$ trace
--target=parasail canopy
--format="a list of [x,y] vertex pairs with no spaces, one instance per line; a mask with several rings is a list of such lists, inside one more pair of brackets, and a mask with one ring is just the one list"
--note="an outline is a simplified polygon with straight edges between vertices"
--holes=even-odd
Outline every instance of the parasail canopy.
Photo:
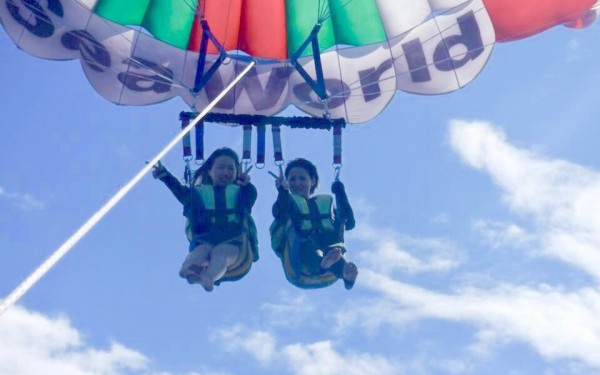
[[465,86],[476,77],[485,65],[496,42],[513,40],[530,36],[560,24],[580,28],[595,20],[594,0],[223,0],[0,0],[0,22],[13,41],[26,52],[42,58],[59,60],[80,59],[84,71],[92,86],[106,99],[121,105],[146,105],[160,102],[179,96],[192,108],[203,108],[254,59],[257,63],[235,89],[216,105],[214,112],[273,116],[291,104],[313,116],[343,118],[350,123],[368,122],[384,109],[398,90],[416,94],[445,94]]

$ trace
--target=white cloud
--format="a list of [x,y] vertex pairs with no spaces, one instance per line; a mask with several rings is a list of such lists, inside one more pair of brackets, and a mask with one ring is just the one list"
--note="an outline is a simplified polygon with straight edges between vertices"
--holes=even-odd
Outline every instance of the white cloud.
[[[151,362],[144,354],[116,342],[111,343],[109,348],[105,349],[95,348],[86,343],[83,337],[71,324],[68,318],[63,316],[51,317],[27,310],[19,306],[13,306],[0,316],[0,374],[20,375],[43,374],[82,375],[109,375],[132,374],[161,375],[174,375],[170,372],[163,372],[154,370],[149,366]],[[228,375],[223,372],[217,372],[208,370],[200,372],[187,372],[186,375]]]
[[386,375],[399,374],[400,370],[397,364],[383,357],[379,356],[362,353],[353,353],[353,352],[342,354],[335,350],[330,341],[324,341],[306,345],[296,344],[286,346],[283,350],[284,356],[293,368],[293,373],[299,375]]
[[215,331],[212,339],[221,343],[226,350],[235,352],[241,350],[251,355],[262,364],[266,365],[270,363],[275,355],[276,347],[276,339],[271,333],[264,331],[252,331],[247,329],[240,325],[236,325],[232,327]]
[[[412,274],[435,271],[446,271],[452,269],[462,262],[463,255],[453,244],[446,240],[433,238],[423,239],[414,238],[397,232],[391,229],[376,228],[369,223],[368,217],[361,216],[361,212],[357,210],[357,217],[361,223],[360,227],[347,234],[347,239],[353,241],[349,257],[351,258],[358,253],[360,258],[360,264],[384,274],[389,274],[399,271],[407,272]],[[367,248],[361,249],[353,240],[361,240]]]
[[[451,123],[450,134],[450,144],[468,165],[489,173],[492,178],[504,192],[504,200],[515,213],[533,219],[534,232],[545,255],[555,258],[579,268],[600,280],[600,198],[600,172],[561,160],[552,160],[527,150],[517,148],[508,143],[503,132],[487,123],[478,121],[468,122],[455,120]],[[513,231],[506,233],[510,236],[515,235]]]
[[13,375],[50,374],[77,375],[81,374],[114,375],[129,373],[133,370],[138,371],[146,369],[149,361],[143,354],[114,342],[108,350],[100,350],[89,347],[83,341],[81,336],[65,317],[50,318],[15,306],[4,313],[0,318],[0,373]]
[[473,225],[476,232],[478,232],[492,248],[507,247],[520,247],[529,244],[534,240],[530,234],[523,228],[513,223],[501,222],[495,222],[481,219],[475,221]]
[[[594,287],[569,290],[559,286],[498,284],[488,289],[469,287],[456,288],[451,293],[439,293],[392,279],[389,274],[363,269],[361,275],[361,286],[380,292],[381,297],[360,303],[358,308],[340,312],[339,323],[346,327],[362,327],[371,332],[384,324],[401,328],[423,319],[437,319],[473,326],[474,332],[470,353],[478,358],[493,355],[497,346],[512,343],[526,343],[548,361],[563,360],[578,368],[600,369],[600,297],[600,291]],[[562,160],[552,160],[509,144],[503,132],[486,123],[455,121],[451,124],[450,139],[453,148],[469,166],[486,172],[503,191],[504,200],[510,209],[529,221],[526,225],[533,228],[529,230],[512,223],[483,220],[476,222],[475,229],[495,246],[541,247],[542,253],[600,278],[600,173]],[[401,237],[392,235],[383,236],[388,247],[396,254],[400,252]],[[453,371],[461,371],[465,362],[456,364]]]
[[277,326],[294,327],[305,324],[308,318],[311,318],[315,312],[316,308],[314,304],[309,299],[306,294],[300,293],[291,296],[289,293],[283,293],[280,297],[280,303],[264,303],[260,308],[269,315],[268,321],[271,326]]
[[357,325],[368,319],[372,325],[390,323],[390,317],[398,314],[415,319],[434,318],[471,324],[480,332],[477,336],[478,341],[473,347],[474,351],[484,353],[491,346],[499,342],[526,342],[547,359],[566,359],[580,361],[591,367],[600,368],[600,321],[600,291],[588,287],[571,293],[545,285],[533,288],[504,284],[490,290],[467,288],[459,290],[452,294],[442,294],[395,281],[387,277],[367,271],[363,273],[363,282],[369,287],[380,292],[387,302],[387,308],[382,310],[382,305],[368,311],[347,312]]
[[381,356],[353,352],[341,353],[335,350],[331,341],[325,341],[308,344],[301,344],[297,343],[277,346],[277,339],[273,333],[262,331],[253,331],[239,325],[229,328],[217,330],[213,338],[218,341],[227,350],[234,352],[244,352],[250,355],[263,365],[273,367],[278,366],[286,369],[286,373],[301,375],[386,375],[398,374],[399,365]]
[[26,211],[37,210],[44,208],[45,204],[34,197],[28,193],[23,193],[7,192],[4,188],[0,186],[0,198],[4,198],[10,201],[19,208]]

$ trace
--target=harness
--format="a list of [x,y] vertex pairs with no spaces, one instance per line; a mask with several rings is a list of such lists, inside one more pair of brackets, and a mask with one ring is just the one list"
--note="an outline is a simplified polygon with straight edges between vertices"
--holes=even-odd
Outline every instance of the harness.
[[307,199],[301,196],[294,194],[290,194],[292,203],[292,207],[291,218],[297,233],[303,237],[308,237],[314,234],[334,231],[333,218],[333,198],[329,195],[317,195]]
[[240,218],[238,206],[238,198],[240,187],[234,184],[228,184],[225,188],[225,207],[216,207],[216,203],[215,190],[213,185],[201,185],[195,189],[201,200],[200,204],[208,216],[208,222],[212,224],[218,221],[224,221],[237,224],[240,223]]
[[[194,195],[193,210],[199,210],[199,216],[192,213],[191,217],[197,217],[194,224],[207,225],[211,225],[242,224],[240,204],[240,187],[234,184],[230,184],[224,187],[225,199],[225,206],[217,205],[216,195],[214,186],[208,184],[195,187]],[[194,228],[189,218],[186,224],[186,233],[189,240],[193,239],[194,233]]]

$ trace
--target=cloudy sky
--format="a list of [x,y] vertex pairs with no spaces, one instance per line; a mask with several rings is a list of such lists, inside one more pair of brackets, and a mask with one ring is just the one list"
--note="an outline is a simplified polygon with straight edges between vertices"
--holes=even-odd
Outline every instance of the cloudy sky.
[[[357,215],[357,228],[347,234],[348,256],[360,267],[356,288],[347,292],[340,282],[322,290],[301,290],[287,283],[278,260],[269,247],[270,207],[276,196],[273,180],[267,173],[274,165],[250,173],[260,195],[253,213],[258,225],[261,257],[248,276],[238,282],[223,284],[210,294],[181,280],[176,274],[187,250],[180,205],[163,185],[148,176],[50,272],[30,292],[0,318],[0,374],[103,374],[202,375],[283,374],[298,375],[505,374],[600,374],[600,160],[598,156],[600,23],[581,31],[558,27],[529,39],[497,45],[481,74],[464,89],[443,96],[422,96],[399,93],[381,115],[369,123],[348,127],[344,134],[344,164],[341,175]],[[78,61],[54,62],[37,59],[17,49],[4,33],[0,33],[0,88],[3,116],[0,152],[0,299],[7,295],[177,133],[179,112],[187,109],[179,99],[148,107],[120,107],[103,100],[88,84]],[[284,129],[284,158],[306,156],[317,163],[321,177],[320,193],[326,193],[335,174],[331,166],[331,135],[327,133]],[[226,145],[241,150],[241,130],[213,125],[207,127],[207,150]],[[179,176],[184,167],[179,147],[162,161]]]

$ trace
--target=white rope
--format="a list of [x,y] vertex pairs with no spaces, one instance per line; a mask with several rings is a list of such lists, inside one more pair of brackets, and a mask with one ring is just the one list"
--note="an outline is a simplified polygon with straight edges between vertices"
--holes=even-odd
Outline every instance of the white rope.
[[206,108],[166,146],[128,182],[103,206],[94,214],[69,238],[28,277],[4,299],[0,305],[0,316],[11,306],[15,303],[34,285],[86,234],[143,178],[145,174],[149,172],[186,134],[190,132],[199,121],[238,83],[241,78],[245,76],[257,62],[253,61],[206,107]]

